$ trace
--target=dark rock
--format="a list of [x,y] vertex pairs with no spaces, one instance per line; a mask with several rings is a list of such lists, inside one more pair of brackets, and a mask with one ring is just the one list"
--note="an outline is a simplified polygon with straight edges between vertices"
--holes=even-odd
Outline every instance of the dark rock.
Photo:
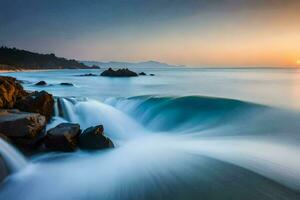
[[44,81],[40,81],[35,84],[35,85],[40,86],[44,86],[48,84]]
[[148,74],[151,76],[155,76],[155,74]]
[[86,73],[88,74],[77,75],[80,76],[98,76],[96,74],[90,73]]
[[87,128],[79,137],[79,148],[89,150],[93,150],[109,148],[113,148],[114,146],[112,142],[109,138],[104,136],[103,133],[104,129],[102,125],[98,125],[98,126]]
[[11,139],[14,142],[23,146],[34,146],[44,135],[46,125],[46,121],[44,116],[40,115],[41,114],[33,113],[21,112],[17,110],[0,110],[0,132]]
[[144,76],[147,74],[144,72],[140,72],[139,75]]
[[74,86],[72,85],[74,84],[70,83],[62,82],[64,83],[60,83],[60,85],[67,86]]
[[111,68],[110,68],[106,70],[101,73],[101,76],[116,77],[133,77],[138,76],[138,74],[126,68],[116,70],[116,71]]
[[21,110],[22,111],[38,113],[46,117],[47,121],[51,118],[53,110],[54,104],[54,100],[53,96],[45,91],[36,92],[38,91],[36,91],[21,99],[17,101],[15,107]]
[[4,108],[6,109],[13,108],[17,100],[27,95],[27,93],[23,88],[22,86],[15,78],[11,77],[0,76],[0,108]]
[[79,124],[65,123],[61,123],[63,124],[60,124],[54,128],[53,128],[48,131],[47,132],[44,142],[45,145],[48,149],[58,151],[63,151],[68,152],[76,150],[78,141],[78,136],[79,136],[81,132]]

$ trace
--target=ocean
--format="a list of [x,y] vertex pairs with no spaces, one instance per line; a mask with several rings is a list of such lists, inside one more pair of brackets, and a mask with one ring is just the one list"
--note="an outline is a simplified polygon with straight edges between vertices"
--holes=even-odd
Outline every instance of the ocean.
[[[73,153],[51,153],[30,157],[23,168],[9,177],[0,187],[0,199],[110,199],[172,199],[239,200],[300,199],[300,84],[300,69],[257,69],[228,69],[176,68],[133,68],[132,70],[155,75],[126,78],[115,78],[96,76],[79,76],[88,73],[100,74],[103,70],[60,70],[4,73],[21,80],[26,90],[46,90],[57,98],[55,115],[47,128],[51,128],[62,122],[70,122],[79,123],[82,129],[103,123],[105,133],[114,143],[116,148],[104,151],[94,152],[77,151]],[[42,80],[46,81],[48,86],[36,86],[35,83]],[[63,110],[63,114],[57,111],[58,103]],[[71,86],[60,85],[67,82],[75,85]]]

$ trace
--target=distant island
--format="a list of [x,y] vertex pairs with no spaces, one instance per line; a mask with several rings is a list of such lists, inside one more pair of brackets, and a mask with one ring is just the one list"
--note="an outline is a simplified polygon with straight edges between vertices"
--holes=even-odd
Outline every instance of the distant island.
[[169,67],[184,67],[184,65],[171,65],[169,64],[156,61],[151,61],[139,62],[133,63],[135,62],[121,62],[113,61],[107,62],[89,61],[80,61],[86,65],[91,66],[96,65],[101,67],[102,68],[114,68],[125,67],[129,68],[136,67],[147,67],[152,68]]
[[81,62],[79,62],[73,59],[69,59],[58,57],[54,53],[48,54],[41,54],[15,48],[10,48],[2,46],[0,49],[0,70],[29,70],[34,69],[32,70],[38,69],[36,70],[43,69],[84,69],[99,68],[98,66],[94,66],[90,67]]

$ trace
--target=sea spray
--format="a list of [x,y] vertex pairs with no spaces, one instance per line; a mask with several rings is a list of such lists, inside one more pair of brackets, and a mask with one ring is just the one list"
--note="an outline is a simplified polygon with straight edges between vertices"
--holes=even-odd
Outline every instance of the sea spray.
[[85,129],[91,126],[95,126],[100,124],[104,125],[105,132],[109,137],[115,141],[119,141],[126,140],[132,138],[138,137],[143,134],[147,132],[143,127],[137,123],[129,116],[120,111],[113,107],[98,101],[94,100],[84,100],[76,101],[76,99],[64,98],[60,98],[60,103],[63,110],[63,113],[67,113],[67,115],[63,115],[57,120],[61,120],[61,119],[75,123],[79,123],[82,129]]
[[21,169],[25,166],[27,162],[24,156],[17,150],[12,146],[2,139],[0,137],[0,153],[4,160],[8,166],[10,171],[15,172],[20,170]]
[[[93,100],[82,101],[66,100],[64,102],[73,122],[78,122],[84,127],[100,123],[104,124],[106,132],[113,140],[119,140],[117,148],[105,151],[92,153],[78,151],[74,154],[59,156],[52,155],[47,158],[37,159],[18,174],[10,177],[0,191],[0,199],[92,199],[131,199],[196,199],[200,198],[214,200],[224,199],[241,200],[249,200],[258,199],[263,200],[278,199],[295,200],[299,199],[299,161],[298,156],[299,148],[287,140],[281,140],[281,136],[286,134],[293,139],[295,124],[296,119],[300,119],[294,113],[281,115],[276,111],[277,117],[265,111],[272,109],[241,102],[242,107],[234,106],[229,109],[220,109],[226,100],[218,100],[219,109],[214,109],[214,99],[205,99],[205,106],[193,107],[188,112],[194,116],[182,123],[190,126],[186,131],[182,129],[181,120],[174,120],[186,111],[185,103],[174,104],[174,98],[166,98],[160,109],[152,109],[150,105],[142,105],[140,99],[137,107],[131,106],[125,113],[115,107]],[[147,111],[146,118],[151,121],[159,115],[166,123],[169,119],[166,130],[161,123],[149,123],[159,131],[149,131],[146,124],[139,123],[141,115],[133,115],[128,112],[138,113],[134,109]],[[205,119],[205,115],[198,119],[203,107],[203,113],[209,113],[211,108],[216,117],[209,115],[216,126],[205,126],[205,122],[211,123],[210,119]],[[289,120],[292,128],[282,127],[284,118]],[[273,119],[272,123],[261,122],[258,116],[268,117],[267,120]],[[167,112],[170,108],[178,110],[175,118]],[[244,115],[243,121],[234,114]],[[171,127],[171,123],[175,122],[179,123]],[[127,100],[132,106],[131,99]],[[199,123],[203,128],[199,130]],[[21,192],[14,193],[15,189]],[[235,100],[230,100],[234,105]]]

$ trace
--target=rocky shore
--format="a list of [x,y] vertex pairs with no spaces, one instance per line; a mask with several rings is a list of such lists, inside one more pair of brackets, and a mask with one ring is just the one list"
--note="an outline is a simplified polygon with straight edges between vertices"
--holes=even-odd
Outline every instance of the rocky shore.
[[[100,74],[100,76],[107,77],[133,77],[142,76],[146,76],[148,75],[144,72],[137,73],[137,72],[132,71],[127,68],[123,68],[115,69],[109,68],[105,70]],[[85,77],[94,77],[99,76],[99,75],[92,73],[85,73],[87,74],[76,75],[74,76]],[[150,76],[154,76],[154,74],[149,74]]]
[[101,73],[101,76],[116,77],[133,77],[138,76],[138,74],[126,68],[115,70],[114,70],[111,68],[110,68],[106,70]]
[[[10,143],[21,151],[25,155],[29,156],[34,154],[52,151],[71,152],[78,149],[89,150],[97,150],[114,147],[112,141],[104,135],[104,129],[102,125],[91,127],[83,131],[80,128],[80,124],[68,123],[62,123],[46,132],[47,123],[51,122],[54,108],[54,96],[45,91],[36,91],[32,92],[24,90],[22,86],[18,80],[12,77],[0,76],[0,138]],[[1,164],[1,154],[0,157],[0,168],[4,168]]]

